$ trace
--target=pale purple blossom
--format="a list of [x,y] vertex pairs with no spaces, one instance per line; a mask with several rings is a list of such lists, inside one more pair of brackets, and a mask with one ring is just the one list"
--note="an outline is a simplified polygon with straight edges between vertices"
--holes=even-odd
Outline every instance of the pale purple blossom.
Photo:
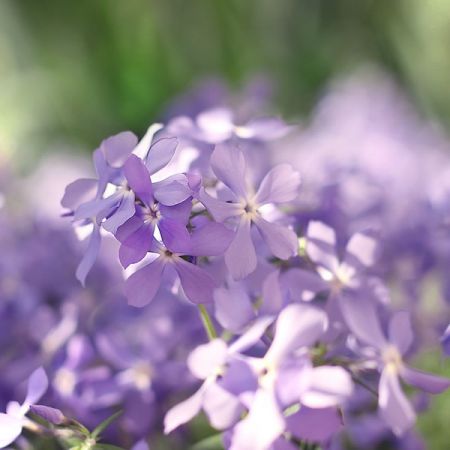
[[26,396],[24,401],[21,405],[16,401],[9,402],[6,409],[6,413],[0,413],[0,448],[4,448],[15,441],[20,435],[27,419],[26,415],[30,410],[51,422],[56,424],[60,423],[63,419],[61,412],[55,409],[41,405],[35,404],[40,400],[47,390],[48,386],[48,379],[42,367],[35,370],[30,376],[28,380],[28,384]]
[[242,152],[235,146],[217,146],[211,157],[211,166],[216,176],[228,189],[224,196],[224,200],[213,197],[204,190],[200,192],[199,200],[204,204],[215,220],[222,222],[232,219],[236,226],[235,236],[225,254],[225,260],[229,271],[235,279],[244,278],[256,269],[257,261],[257,255],[251,234],[253,224],[257,228],[263,239],[275,257],[286,260],[296,255],[298,246],[296,234],[291,228],[266,220],[261,212],[263,206],[269,204],[282,204],[290,202],[296,198],[300,180],[299,174],[287,164],[276,166],[265,176],[256,192],[253,189],[248,178],[245,158]]

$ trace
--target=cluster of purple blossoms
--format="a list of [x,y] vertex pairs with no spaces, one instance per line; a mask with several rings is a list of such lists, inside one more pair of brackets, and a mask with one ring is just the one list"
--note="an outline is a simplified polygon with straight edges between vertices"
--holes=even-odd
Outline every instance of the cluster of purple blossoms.
[[[0,263],[0,346],[2,375],[0,379],[0,448],[9,448],[14,440],[14,448],[25,450],[31,448],[59,449],[48,444],[49,430],[45,430],[35,419],[37,415],[58,428],[63,428],[74,418],[90,430],[119,410],[124,411],[115,428],[105,430],[105,440],[127,448],[157,433],[163,426],[162,418],[169,405],[183,392],[187,395],[194,385],[185,362],[191,348],[203,341],[203,329],[196,312],[176,299],[174,294],[165,288],[145,312],[128,306],[121,289],[122,279],[120,271],[112,263],[112,242],[106,242],[92,275],[88,288],[82,288],[74,276],[81,253],[72,231],[42,217],[36,218],[31,212],[33,207],[17,188],[27,183],[11,176],[4,191],[6,201],[0,212],[0,245],[3,257]],[[181,436],[172,441],[173,448],[180,448]],[[26,381],[29,377],[32,394],[26,395]],[[41,366],[46,372],[38,377],[32,375]],[[42,405],[35,406],[39,396],[36,392],[44,394]],[[13,208],[18,203],[26,208],[26,213]],[[27,398],[20,408],[16,402]],[[55,218],[62,225],[61,218]]]
[[[389,152],[405,136],[397,130],[368,130],[367,135],[375,134],[368,151],[328,159],[310,149],[320,182],[308,177],[301,193],[300,178],[303,168],[300,155],[309,138],[300,132],[301,149],[293,148],[299,132],[275,118],[240,117],[229,108],[212,105],[207,110],[170,118],[165,126],[153,124],[140,143],[132,133],[126,131],[105,140],[93,154],[97,179],[80,179],[68,186],[62,202],[76,225],[91,225],[92,231],[87,250],[76,274],[83,283],[99,252],[101,237],[108,231],[120,243],[119,260],[126,272],[125,291],[129,305],[144,307],[164,291],[198,307],[210,341],[192,349],[186,363],[193,376],[202,381],[194,395],[168,409],[164,423],[165,433],[170,433],[204,411],[212,427],[222,433],[223,446],[231,450],[266,450],[293,449],[309,444],[331,449],[344,448],[344,434],[357,442],[361,411],[366,411],[365,419],[377,430],[367,448],[385,440],[420,447],[420,439],[412,432],[418,410],[403,391],[400,380],[426,393],[438,394],[450,387],[450,380],[414,369],[405,362],[422,344],[415,309],[404,303],[397,307],[390,293],[395,282],[413,297],[414,289],[402,275],[394,279],[400,265],[425,256],[409,242],[418,230],[402,222],[404,211],[391,212],[409,197],[408,212],[428,211],[428,232],[434,233],[446,226],[448,203],[434,212],[429,198],[408,191],[410,180],[402,182],[384,171],[384,153],[375,153],[377,145],[386,144]],[[324,154],[338,142],[320,143],[329,130],[320,130],[317,146]],[[441,251],[426,270],[436,269],[448,255]],[[448,163],[448,157],[435,153],[430,163],[436,171],[436,161]],[[357,123],[346,132],[358,134],[365,124]],[[442,336],[443,347],[448,349],[448,332]],[[333,121],[331,135],[340,133]],[[298,171],[288,161],[295,164],[299,159]]]
[[[68,184],[61,204],[86,246],[82,258],[70,232],[28,213],[34,206],[21,197],[20,189],[9,193],[1,183],[0,242],[4,258],[0,262],[0,350],[0,411],[0,449],[13,444],[19,449],[40,448],[33,437],[72,433],[74,423],[93,429],[120,409],[124,412],[102,437],[120,448],[92,442],[93,431],[79,448],[186,449],[208,434],[222,448],[233,450],[347,450],[351,448],[418,450],[426,448],[415,428],[416,417],[427,407],[428,395],[441,393],[450,386],[450,380],[415,369],[416,357],[440,345],[444,355],[450,355],[450,282],[450,198],[448,142],[441,132],[423,122],[391,83],[381,78],[356,77],[335,85],[319,104],[308,128],[293,127],[276,118],[260,115],[267,104],[263,84],[250,86],[245,95],[232,99],[219,84],[211,84],[179,100],[171,109],[165,125],[152,125],[140,141],[132,132],[122,132],[103,141],[93,155],[95,175]],[[26,204],[26,214],[10,208],[9,201]],[[42,420],[52,425],[42,434]]]

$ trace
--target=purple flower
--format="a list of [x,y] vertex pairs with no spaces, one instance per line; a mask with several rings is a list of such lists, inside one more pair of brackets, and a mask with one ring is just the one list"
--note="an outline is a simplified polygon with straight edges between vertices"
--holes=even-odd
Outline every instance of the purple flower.
[[[92,230],[84,256],[77,269],[76,275],[79,281],[84,285],[87,276],[97,258],[101,243],[100,227],[101,221],[105,220],[107,228],[115,229],[120,220],[127,220],[134,212],[134,196],[122,184],[121,167],[136,145],[138,140],[132,132],[122,132],[103,141],[98,149],[94,151],[93,159],[98,179],[79,179],[68,185],[61,201],[62,206],[70,210],[74,221],[81,223],[82,225],[91,224]],[[107,187],[109,183],[119,187],[115,193],[107,198],[103,198]],[[116,218],[111,217],[117,212]]]
[[[43,368],[37,368],[31,375],[28,381],[28,387],[26,396],[22,405],[15,401],[8,403],[6,413],[0,413],[0,448],[4,448],[15,441],[20,436],[25,420],[25,415],[34,407],[34,411],[45,418],[57,421],[62,415],[54,414],[59,412],[52,408],[44,407],[40,405],[35,405],[45,393],[48,387],[48,380]],[[44,408],[49,408],[45,412]],[[50,411],[54,412],[49,415]]]
[[357,233],[352,236],[346,245],[344,257],[340,259],[337,254],[337,247],[336,236],[334,230],[321,222],[311,221],[308,226],[306,235],[307,239],[306,250],[309,257],[313,262],[317,264],[317,271],[321,277],[329,286],[332,295],[337,295],[345,288],[354,289],[360,287],[364,279],[364,270],[374,264],[377,252],[377,245],[375,239],[362,233]]
[[[98,179],[83,179],[77,180],[67,187],[61,204],[72,211],[73,220],[83,225],[92,224],[92,231],[85,254],[77,270],[77,277],[84,286],[86,277],[96,260],[100,247],[101,238],[100,227],[114,234],[120,226],[135,215],[135,193],[128,184],[124,171],[128,167],[127,171],[133,173],[133,164],[126,164],[133,151],[140,152],[150,137],[146,135],[139,144],[135,135],[129,132],[122,132],[103,141],[101,145],[94,153],[94,163]],[[149,174],[153,174],[168,164],[176,149],[177,139],[168,137],[153,142],[145,158]],[[177,175],[170,179],[160,182],[158,187],[165,192],[160,195],[167,203],[179,197],[181,189],[183,195],[188,192],[180,202],[191,194],[186,185]],[[94,191],[94,198],[89,200],[89,195]],[[111,194],[107,193],[109,187],[113,190]],[[139,180],[134,179],[135,183],[139,187]],[[158,189],[155,185],[155,196]]]
[[379,385],[379,411],[381,416],[396,435],[402,435],[413,426],[416,416],[413,408],[401,388],[399,378],[408,384],[432,394],[436,394],[445,391],[450,385],[450,380],[410,368],[403,362],[403,356],[409,349],[413,341],[413,333],[407,312],[399,312],[393,315],[389,323],[388,339],[385,337],[377,318],[376,310],[370,302],[364,299],[353,299],[343,298],[341,302],[342,311],[347,318],[353,318],[346,321],[354,335],[363,342],[373,347],[376,352],[375,361],[380,368],[381,374]]
[[[284,411],[289,407],[302,405],[310,408],[322,410],[324,418],[328,412],[327,408],[335,407],[352,394],[352,384],[349,374],[343,369],[339,367],[324,366],[313,368],[304,351],[318,340],[327,328],[327,317],[322,311],[306,305],[292,304],[283,309],[278,318],[276,324],[274,340],[263,358],[249,361],[256,371],[258,380],[258,388],[249,404],[249,414],[236,425],[233,435],[231,450],[258,449],[267,450],[287,427]],[[316,425],[322,428],[322,433],[331,434],[337,429],[333,422],[323,423]],[[307,435],[301,436],[306,439]]]
[[300,180],[299,174],[286,164],[277,166],[270,171],[263,179],[256,194],[248,184],[245,158],[241,151],[235,147],[217,146],[211,157],[211,166],[218,179],[229,189],[227,201],[220,200],[210,196],[205,190],[201,190],[199,198],[215,219],[221,223],[232,218],[237,224],[237,229],[233,240],[225,253],[225,260],[229,271],[235,279],[244,278],[255,270],[257,263],[256,251],[251,235],[252,223],[256,226],[274,256],[285,260],[297,254],[297,237],[294,231],[279,224],[269,222],[262,217],[261,207],[268,204],[281,204],[295,200]]
[[190,190],[186,176],[180,175],[177,182],[151,183],[150,173],[144,162],[135,155],[131,155],[124,166],[124,172],[128,185],[138,198],[135,214],[121,226],[117,229],[116,238],[122,243],[119,254],[120,261],[125,268],[134,263],[141,261],[150,250],[153,242],[154,231],[157,225],[163,239],[170,240],[170,234],[175,227],[187,225],[192,206]]
[[163,273],[170,269],[175,270],[185,294],[190,301],[197,304],[210,303],[213,299],[213,291],[218,286],[216,281],[202,268],[183,257],[217,256],[222,254],[232,238],[232,232],[220,224],[211,222],[189,234],[184,225],[179,222],[173,221],[165,224],[163,236],[164,243],[153,240],[149,252],[158,255],[150,263],[139,269],[127,279],[125,289],[130,305],[141,307],[149,303],[155,296],[161,284]]
[[165,433],[169,433],[181,425],[189,421],[199,413],[203,407],[213,425],[220,429],[225,429],[236,423],[244,409],[239,397],[256,388],[256,381],[253,373],[246,363],[239,360],[239,353],[246,350],[257,342],[273,319],[265,317],[257,320],[252,327],[230,346],[220,339],[216,339],[198,347],[189,355],[187,362],[190,370],[198,379],[203,380],[203,384],[193,395],[186,400],[176,405],[167,412],[165,419]]
[[201,140],[214,144],[222,143],[234,138],[245,140],[251,139],[255,140],[268,141],[278,139],[284,136],[291,131],[293,127],[287,126],[281,119],[273,117],[264,117],[251,120],[243,124],[237,124],[235,118],[231,110],[219,107],[213,109],[207,110],[199,114],[196,119],[197,135]]

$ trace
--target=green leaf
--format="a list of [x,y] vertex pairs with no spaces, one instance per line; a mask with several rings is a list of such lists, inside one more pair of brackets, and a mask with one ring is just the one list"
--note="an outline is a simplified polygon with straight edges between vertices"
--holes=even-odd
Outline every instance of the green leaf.
[[202,440],[191,447],[190,450],[223,450],[222,437],[221,433],[216,435],[210,436]]
[[122,409],[112,415],[106,419],[94,429],[90,436],[92,439],[96,440],[103,431],[112,423],[116,420],[123,414],[123,413]]
[[90,437],[90,431],[83,425],[79,422],[74,419],[71,419],[70,422],[67,427],[80,433],[84,436],[86,437]]

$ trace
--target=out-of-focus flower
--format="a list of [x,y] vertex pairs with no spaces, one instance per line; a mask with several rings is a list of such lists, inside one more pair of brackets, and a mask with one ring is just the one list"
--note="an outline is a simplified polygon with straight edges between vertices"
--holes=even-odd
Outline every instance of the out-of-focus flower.
[[56,424],[60,423],[63,419],[62,413],[55,409],[41,405],[35,404],[40,400],[47,390],[48,386],[48,379],[43,368],[37,368],[31,375],[28,381],[28,386],[25,401],[21,404],[15,401],[11,401],[7,406],[6,413],[0,413],[0,448],[4,448],[15,441],[20,435],[27,419],[25,416],[30,410],[51,422]]
[[379,386],[379,411],[386,423],[396,434],[401,435],[411,428],[415,421],[416,415],[413,408],[407,399],[400,386],[399,377],[407,383],[417,388],[433,394],[441,393],[450,386],[450,380],[410,368],[403,362],[403,356],[409,349],[413,340],[413,332],[406,312],[398,312],[392,317],[389,323],[389,338],[386,339],[377,320],[372,319],[377,316],[375,311],[365,299],[353,300],[345,299],[342,303],[345,316],[352,319],[347,321],[351,331],[364,343],[373,346],[377,353],[375,361],[381,368],[381,374]]

